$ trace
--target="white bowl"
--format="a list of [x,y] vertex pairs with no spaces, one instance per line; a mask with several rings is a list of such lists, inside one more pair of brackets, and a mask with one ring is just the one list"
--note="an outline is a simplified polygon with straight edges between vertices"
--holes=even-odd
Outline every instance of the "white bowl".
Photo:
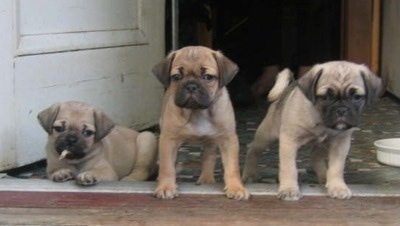
[[374,144],[377,148],[377,160],[382,163],[388,165],[393,166],[400,167],[400,138],[391,138],[389,139],[384,139],[375,141]]

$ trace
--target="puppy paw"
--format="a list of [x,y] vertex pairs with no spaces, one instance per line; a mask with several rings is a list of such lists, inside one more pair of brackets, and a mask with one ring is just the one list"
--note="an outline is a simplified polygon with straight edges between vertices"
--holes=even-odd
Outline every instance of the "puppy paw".
[[241,180],[242,178],[243,183],[254,183],[258,181],[259,181],[259,177],[257,171],[256,173],[257,169],[254,167],[245,167],[242,176]]
[[170,184],[159,184],[155,191],[154,195],[158,198],[161,199],[172,199],[176,197],[178,197],[177,187],[176,184],[172,183]]
[[328,196],[332,198],[341,199],[349,199],[352,197],[352,193],[350,189],[345,185],[340,185],[342,186],[334,186],[328,187]]
[[197,181],[196,184],[199,185],[206,183],[211,184],[215,183],[215,179],[214,176],[209,177],[201,175],[200,176]]
[[259,177],[257,174],[250,175],[248,174],[243,174],[242,178],[242,182],[245,183],[254,183],[258,182],[260,178]]
[[98,184],[98,180],[94,174],[90,172],[84,172],[79,174],[78,174],[76,178],[76,182],[80,185],[86,186]]
[[279,188],[278,194],[278,198],[285,201],[295,201],[299,200],[302,196],[301,193],[298,188],[286,187],[284,188]]
[[50,175],[50,179],[56,182],[63,182],[74,179],[74,175],[75,176],[72,170],[68,169],[61,169],[56,171]]
[[225,190],[226,195],[229,199],[242,200],[248,200],[250,196],[250,195],[249,191],[240,184],[236,185],[227,185],[224,190]]

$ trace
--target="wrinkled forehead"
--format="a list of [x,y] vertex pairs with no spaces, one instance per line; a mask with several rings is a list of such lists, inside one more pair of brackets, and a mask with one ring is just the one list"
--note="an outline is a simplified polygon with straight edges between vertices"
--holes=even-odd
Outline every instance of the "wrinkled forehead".
[[364,74],[369,73],[362,68],[356,65],[348,66],[350,65],[337,65],[330,67],[325,67],[322,69],[323,71],[317,85],[317,94],[324,94],[329,89],[338,92],[342,92],[347,93],[351,90],[354,90],[356,94],[361,95],[366,95],[364,80],[362,76],[363,72]]
[[78,127],[80,128],[82,125],[86,125],[86,127],[88,127],[92,128],[95,123],[94,120],[94,111],[92,107],[83,105],[71,105],[65,104],[67,105],[62,105],[56,119],[54,123],[54,125],[60,125],[58,126],[66,125]]
[[176,52],[174,59],[171,65],[171,74],[177,73],[180,70],[192,70],[196,71],[205,70],[211,72],[217,73],[217,63],[211,51],[206,51],[201,48],[189,48],[187,49],[183,49]]

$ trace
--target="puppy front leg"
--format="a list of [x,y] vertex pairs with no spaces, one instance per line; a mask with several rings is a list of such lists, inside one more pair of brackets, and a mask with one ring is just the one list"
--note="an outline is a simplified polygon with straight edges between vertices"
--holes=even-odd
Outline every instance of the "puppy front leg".
[[68,164],[65,159],[59,160],[59,156],[55,150],[48,150],[47,153],[47,167],[46,169],[48,177],[53,181],[58,182],[63,182],[74,179],[77,174],[77,172],[76,168]]
[[224,170],[225,192],[228,198],[239,200],[247,200],[250,196],[250,194],[246,188],[244,187],[240,177],[239,166],[239,144],[238,139],[236,134],[235,134],[225,139],[220,139],[223,140],[219,146],[221,154]]
[[68,168],[61,168],[63,169],[59,169],[49,172],[51,173],[48,173],[49,178],[53,181],[58,182],[63,182],[74,179],[76,174],[76,172],[74,169]]
[[105,160],[101,161],[99,161],[93,168],[85,170],[86,169],[82,169],[82,172],[80,173],[76,176],[76,180],[77,184],[81,185],[86,186],[94,185],[101,181],[116,181],[119,179],[118,176],[111,165]]
[[280,160],[279,169],[279,185],[278,198],[282,200],[291,201],[295,201],[301,199],[301,194],[299,189],[296,162],[297,151],[299,147],[295,141],[289,136],[281,135],[279,143],[279,162]]
[[166,137],[161,134],[159,144],[159,166],[158,185],[155,191],[155,197],[162,199],[172,199],[178,196],[176,181],[176,174],[175,163],[178,149],[181,144],[179,141],[172,139]]
[[351,190],[347,186],[343,178],[346,158],[350,148],[350,143],[351,135],[348,135],[339,140],[332,140],[329,149],[328,163],[327,180],[326,185],[329,197],[333,198],[342,199],[351,199],[352,194]]

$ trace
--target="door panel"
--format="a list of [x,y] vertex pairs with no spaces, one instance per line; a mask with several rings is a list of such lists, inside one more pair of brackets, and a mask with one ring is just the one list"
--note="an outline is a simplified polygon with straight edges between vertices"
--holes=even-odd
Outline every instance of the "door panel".
[[142,18],[140,7],[144,6],[139,0],[118,0],[114,1],[104,0],[87,0],[83,1],[77,0],[59,0],[55,1],[47,0],[38,0],[33,3],[29,0],[19,0],[17,6],[17,24],[18,44],[17,55],[24,55],[65,51],[132,45],[144,44],[149,43],[141,25],[144,25],[140,21]]
[[57,33],[96,31],[114,30],[135,29],[138,25],[138,0],[84,0],[59,0],[55,1],[45,0],[35,0],[34,4],[31,0],[19,0],[17,8],[20,22],[20,31],[22,35],[27,35]]

